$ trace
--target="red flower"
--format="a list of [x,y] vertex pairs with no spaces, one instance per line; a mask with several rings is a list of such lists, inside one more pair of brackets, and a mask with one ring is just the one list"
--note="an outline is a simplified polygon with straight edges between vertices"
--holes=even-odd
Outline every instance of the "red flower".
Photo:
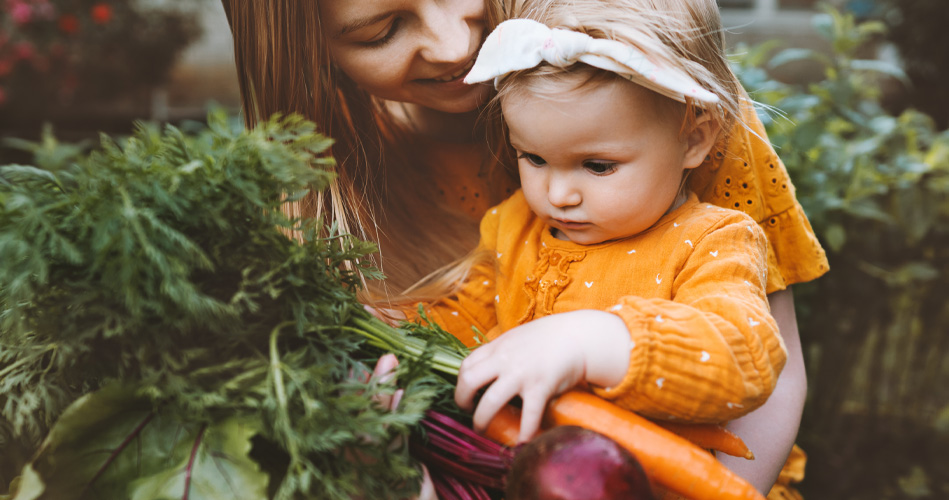
[[11,18],[18,24],[21,25],[29,23],[32,17],[32,8],[24,2],[17,2],[12,4],[10,11]]
[[101,25],[109,22],[112,18],[113,13],[111,6],[104,3],[100,3],[95,5],[94,5],[91,11],[91,16],[94,22]]
[[79,30],[79,21],[74,15],[70,14],[65,14],[59,18],[58,23],[59,30],[68,35],[72,35],[76,34]]
[[35,49],[32,43],[25,41],[17,43],[14,47],[14,52],[17,58],[21,60],[27,60],[32,59],[35,54]]
[[48,51],[50,57],[54,59],[58,59],[64,56],[66,51],[65,47],[62,43],[58,42],[54,42],[50,44]]

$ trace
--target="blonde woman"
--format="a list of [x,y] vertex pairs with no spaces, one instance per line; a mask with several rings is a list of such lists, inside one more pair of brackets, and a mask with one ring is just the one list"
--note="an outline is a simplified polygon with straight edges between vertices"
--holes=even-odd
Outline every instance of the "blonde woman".
[[[380,244],[377,262],[389,278],[383,292],[398,293],[432,271],[462,256],[478,242],[478,220],[487,208],[500,202],[518,187],[511,159],[487,146],[487,134],[477,116],[491,96],[491,86],[467,86],[461,81],[473,63],[483,38],[504,18],[520,16],[530,6],[479,0],[222,0],[231,26],[246,121],[249,126],[275,112],[298,112],[315,121],[336,142],[331,153],[338,162],[339,179],[333,189],[287,208],[298,214],[333,219],[345,230]],[[728,132],[690,177],[689,186],[703,201],[747,212],[768,235],[768,299],[788,351],[788,362],[769,401],[760,409],[730,424],[756,451],[757,461],[727,463],[765,492],[771,487],[794,442],[807,387],[789,284],[812,280],[828,270],[825,258],[797,201],[782,164],[765,140],[760,122],[746,106],[740,120],[745,123]],[[696,1],[642,1],[641,13],[653,17],[667,9],[693,10]],[[721,31],[697,34],[721,42]]]

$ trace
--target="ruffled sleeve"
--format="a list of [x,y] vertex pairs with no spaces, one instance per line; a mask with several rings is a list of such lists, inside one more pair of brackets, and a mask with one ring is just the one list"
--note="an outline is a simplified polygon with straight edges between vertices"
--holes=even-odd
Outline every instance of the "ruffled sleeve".
[[785,167],[769,143],[763,126],[752,107],[747,106],[743,118],[745,125],[737,124],[721,145],[716,146],[703,164],[690,174],[689,186],[703,201],[724,207],[743,211],[754,219],[768,236],[768,293],[784,289],[791,285],[816,279],[829,270],[827,259],[801,206],[796,199],[794,189]]
[[702,238],[694,242],[694,251],[675,280],[672,300],[626,296],[609,310],[624,320],[630,332],[630,364],[626,376],[615,388],[596,389],[597,394],[644,416],[662,419],[679,418],[694,422],[723,422],[746,414],[763,403],[771,393],[786,359],[786,350],[768,306],[764,291],[765,237],[753,221],[741,214],[733,213],[708,230]]

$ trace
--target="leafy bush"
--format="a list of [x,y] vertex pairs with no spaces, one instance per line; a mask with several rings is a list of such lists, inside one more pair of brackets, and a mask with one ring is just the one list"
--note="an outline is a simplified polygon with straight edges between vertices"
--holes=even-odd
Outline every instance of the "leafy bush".
[[888,37],[898,48],[908,74],[913,83],[913,92],[909,99],[911,104],[928,113],[944,126],[949,126],[949,94],[945,90],[945,83],[949,75],[949,32],[946,28],[946,19],[949,15],[949,5],[943,0],[881,0],[881,14],[891,28]]
[[[944,452],[949,436],[949,256],[949,131],[938,131],[930,117],[912,109],[892,117],[881,108],[878,81],[881,76],[905,79],[899,69],[878,61],[857,59],[854,55],[869,38],[885,30],[881,22],[856,23],[853,16],[828,9],[814,19],[818,32],[832,43],[833,55],[788,48],[773,55],[774,43],[744,50],[736,68],[755,99],[780,110],[784,116],[763,115],[770,137],[793,178],[799,198],[828,253],[832,271],[813,283],[795,287],[809,377],[809,397],[801,433],[802,442],[811,454],[804,494],[816,498],[944,498],[949,492],[949,460]],[[789,86],[770,79],[765,69],[800,60],[821,66],[824,78],[803,86]]]

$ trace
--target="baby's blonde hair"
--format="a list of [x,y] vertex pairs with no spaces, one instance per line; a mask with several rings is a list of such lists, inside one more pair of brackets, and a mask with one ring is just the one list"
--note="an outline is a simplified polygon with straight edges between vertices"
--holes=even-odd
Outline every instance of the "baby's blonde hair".
[[[724,37],[719,9],[715,0],[534,0],[520,3],[512,7],[513,17],[530,19],[554,28],[561,28],[584,33],[594,38],[615,40],[636,47],[653,60],[666,66],[681,69],[701,86],[719,97],[720,103],[708,111],[719,131],[729,131],[741,116],[742,103],[747,97],[735,75],[730,68],[724,48]],[[521,92],[551,96],[564,91],[564,82],[568,81],[576,87],[623,77],[579,63],[564,69],[545,64],[506,75],[499,80],[493,110],[497,112],[499,101],[509,95]],[[683,104],[656,93],[655,97],[668,109],[678,109],[684,122],[682,128],[687,130],[697,114],[689,111],[697,107],[697,103],[690,100]]]

